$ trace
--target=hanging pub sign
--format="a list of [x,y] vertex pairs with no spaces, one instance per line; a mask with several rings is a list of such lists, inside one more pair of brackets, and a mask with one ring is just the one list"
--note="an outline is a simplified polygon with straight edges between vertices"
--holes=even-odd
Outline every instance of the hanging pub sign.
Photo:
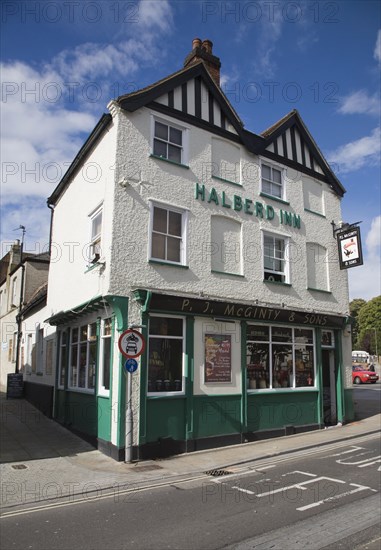
[[337,233],[337,237],[340,268],[341,270],[363,265],[363,257],[362,253],[360,229],[359,227],[353,227]]
[[231,363],[231,336],[227,335],[205,334],[205,383],[216,382],[231,382],[231,372],[232,368]]

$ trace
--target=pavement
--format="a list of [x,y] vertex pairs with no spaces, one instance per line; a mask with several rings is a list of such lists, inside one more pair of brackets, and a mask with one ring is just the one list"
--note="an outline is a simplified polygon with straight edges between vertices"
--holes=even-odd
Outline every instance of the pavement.
[[23,508],[37,508],[48,501],[60,501],[87,500],[112,494],[116,498],[125,498],[128,493],[181,481],[207,479],[214,470],[232,471],[245,465],[251,465],[285,455],[285,460],[290,454],[320,446],[333,444],[379,432],[381,428],[381,413],[348,424],[315,431],[175,456],[169,458],[128,464],[111,459],[54,421],[49,419],[24,399],[6,399],[5,394],[0,394],[0,438],[1,512],[3,517]]

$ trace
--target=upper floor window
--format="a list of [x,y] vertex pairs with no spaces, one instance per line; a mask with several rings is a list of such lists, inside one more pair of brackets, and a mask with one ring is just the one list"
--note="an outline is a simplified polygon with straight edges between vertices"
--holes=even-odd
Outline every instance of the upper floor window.
[[91,215],[91,235],[90,256],[90,260],[93,264],[98,261],[102,254],[101,249],[101,241],[102,219],[102,208],[100,208]]
[[185,265],[186,261],[186,226],[187,216],[185,211],[162,205],[151,204],[151,229],[150,258]]
[[11,303],[11,306],[17,306],[17,277],[14,277],[14,278],[12,282]]
[[288,265],[286,254],[286,250],[288,242],[288,239],[277,235],[264,234],[263,240],[264,262],[264,279],[269,281],[287,283],[289,282]]
[[184,164],[183,143],[183,129],[155,120],[154,123],[153,152],[154,155],[180,164]]
[[283,192],[282,171],[279,169],[272,166],[265,164],[261,164],[261,174],[262,178],[261,189],[262,192],[275,197],[283,199]]

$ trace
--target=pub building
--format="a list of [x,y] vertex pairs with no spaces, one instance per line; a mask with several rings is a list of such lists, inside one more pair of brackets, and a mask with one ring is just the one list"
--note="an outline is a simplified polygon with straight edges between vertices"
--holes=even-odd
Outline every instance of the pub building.
[[[195,39],[182,69],[145,88],[113,100],[48,201],[54,213],[52,224],[52,246],[75,241],[86,254],[61,254],[59,262],[51,262],[48,297],[49,322],[57,328],[57,367],[54,418],[95,441],[102,451],[122,461],[125,455],[126,431],[132,430],[132,457],[139,460],[301,432],[348,421],[354,417],[351,396],[351,343],[347,273],[339,269],[337,245],[331,226],[341,221],[341,201],[345,190],[328,165],[298,112],[294,110],[260,134],[249,132],[220,88],[220,59],[213,54],[211,41]],[[132,325],[141,333],[146,343],[135,373],[128,374],[117,343],[121,335]],[[103,177],[90,183],[84,175],[86,167],[97,164]],[[131,398],[126,388],[131,381]]]

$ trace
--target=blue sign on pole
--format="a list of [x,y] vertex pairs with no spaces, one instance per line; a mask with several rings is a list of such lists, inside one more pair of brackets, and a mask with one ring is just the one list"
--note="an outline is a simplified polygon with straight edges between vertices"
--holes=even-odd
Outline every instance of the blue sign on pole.
[[138,364],[136,360],[132,358],[129,358],[125,363],[125,368],[127,372],[132,373],[136,371],[138,367]]

